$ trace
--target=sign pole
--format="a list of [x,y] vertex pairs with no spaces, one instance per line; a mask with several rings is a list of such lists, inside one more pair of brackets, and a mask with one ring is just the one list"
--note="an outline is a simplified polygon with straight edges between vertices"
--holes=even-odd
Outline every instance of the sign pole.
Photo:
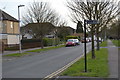
[[84,42],[85,40],[84,47],[84,54],[85,60],[84,58],[85,64],[85,72],[87,72],[87,58],[86,49],[87,51],[86,46],[86,41],[87,43],[86,38],[86,24],[98,24],[100,23],[96,20],[84,20]]
[[84,58],[85,64],[85,72],[87,72],[87,61],[86,48],[86,41],[87,43],[86,38],[86,20],[84,20],[84,42],[85,40],[84,47],[84,54],[85,60]]

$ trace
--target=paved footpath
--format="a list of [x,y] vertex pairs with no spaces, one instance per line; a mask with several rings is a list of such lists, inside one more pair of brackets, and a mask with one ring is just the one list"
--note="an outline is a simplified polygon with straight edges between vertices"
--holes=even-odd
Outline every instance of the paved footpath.
[[[1,54],[3,55],[11,54],[15,53],[19,53],[19,50],[15,51],[3,51],[5,52]],[[22,52],[24,52],[37,49],[41,49],[41,47],[39,47],[35,48],[25,49],[22,49]],[[45,48],[52,47],[54,46],[46,46],[48,47],[43,47]],[[63,45],[62,43],[61,45]]]
[[[3,51],[5,52],[1,55],[13,54],[14,53],[19,53],[19,50],[15,51]],[[25,49],[22,49],[22,52],[25,52],[30,50],[41,49],[41,47],[39,47],[35,48]]]
[[108,59],[109,63],[108,61],[109,67],[109,69],[110,73],[109,78],[118,78],[118,47],[115,46],[112,42],[113,41],[108,40],[108,50],[109,54]]

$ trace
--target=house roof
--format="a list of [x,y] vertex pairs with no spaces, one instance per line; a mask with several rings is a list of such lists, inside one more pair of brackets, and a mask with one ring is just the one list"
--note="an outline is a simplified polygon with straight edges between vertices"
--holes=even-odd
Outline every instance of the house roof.
[[61,26],[63,27],[59,26],[56,26],[56,28],[63,28],[75,30],[75,29],[69,26]]
[[48,26],[52,27],[56,27],[51,23],[47,22],[42,22],[44,23],[30,23],[24,26],[25,27],[38,27],[38,24],[42,25],[39,27],[45,26],[43,27],[48,27]]
[[[0,9],[0,18],[2,17],[2,21],[3,20],[7,20],[11,21],[20,22],[18,20],[5,12]],[[1,20],[1,19],[0,19],[0,20]]]
[[45,23],[29,23],[26,25],[22,27],[20,27],[21,32],[25,30],[26,31],[30,29],[28,28],[37,27],[38,27],[38,24],[40,24],[39,28],[40,27],[44,27],[45,30],[48,26],[49,27],[52,29],[56,27],[52,24],[48,22],[43,22]]

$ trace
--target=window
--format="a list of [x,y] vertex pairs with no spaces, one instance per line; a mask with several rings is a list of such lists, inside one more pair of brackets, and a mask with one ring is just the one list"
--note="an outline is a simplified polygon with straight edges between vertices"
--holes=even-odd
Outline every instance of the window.
[[11,22],[11,28],[13,28],[13,22]]

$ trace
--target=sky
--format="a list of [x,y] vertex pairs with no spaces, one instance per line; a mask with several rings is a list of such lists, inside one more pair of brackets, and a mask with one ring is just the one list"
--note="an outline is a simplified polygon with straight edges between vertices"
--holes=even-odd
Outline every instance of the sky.
[[[69,13],[69,11],[65,4],[66,2],[66,0],[0,0],[0,9],[1,9],[9,14],[17,19],[18,19],[18,5],[23,4],[21,5],[25,5],[25,6],[20,8],[20,12],[21,16],[20,14],[21,18],[23,14],[24,15],[27,8],[28,8],[29,4],[33,2],[34,1],[45,1],[50,2],[52,10],[53,9],[55,9],[58,14],[61,15],[62,18],[66,20],[64,21],[67,21],[68,24],[66,25],[71,27],[75,29],[76,29],[76,24],[72,22],[68,15]],[[119,1],[120,1],[120,0],[116,0]]]
[[76,28],[76,24],[72,22],[70,18],[68,17],[69,11],[65,4],[66,0],[0,0],[0,9],[1,9],[9,14],[17,19],[18,19],[18,5],[23,4],[21,5],[25,5],[25,6],[20,8],[20,16],[21,18],[23,14],[24,16],[25,11],[31,2],[32,3],[34,1],[45,1],[50,2],[51,6],[52,9],[56,9],[54,10],[60,15],[61,15],[62,18],[66,21],[67,21],[67,26],[69,26],[75,29]]

